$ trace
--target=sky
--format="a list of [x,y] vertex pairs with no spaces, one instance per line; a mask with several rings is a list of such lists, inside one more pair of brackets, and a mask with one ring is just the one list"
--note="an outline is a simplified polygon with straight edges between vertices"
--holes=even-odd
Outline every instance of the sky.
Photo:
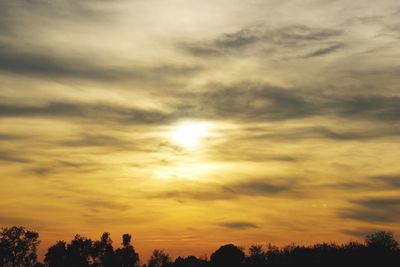
[[163,249],[172,255],[208,255],[222,244],[233,243],[245,247],[253,243],[300,244],[361,240],[366,233],[377,230],[389,230],[400,236],[400,87],[400,3],[396,0],[371,1],[285,0],[117,0],[113,1],[47,0],[0,0],[0,226],[23,225],[40,233],[42,255],[48,246],[59,240],[71,240],[76,233],[96,239],[105,231],[109,231],[116,247],[120,244],[122,233],[132,233],[134,246],[144,262],[153,249]]

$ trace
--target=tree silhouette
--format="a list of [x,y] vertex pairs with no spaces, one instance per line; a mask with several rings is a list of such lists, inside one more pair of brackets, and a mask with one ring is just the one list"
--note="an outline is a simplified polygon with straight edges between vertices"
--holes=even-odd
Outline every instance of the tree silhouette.
[[162,250],[154,250],[150,259],[148,263],[148,267],[164,267],[172,265],[171,259],[169,255]]
[[242,266],[244,262],[245,256],[244,252],[238,247],[232,244],[228,244],[228,245],[221,246],[220,248],[211,255],[211,262],[212,266],[217,267],[227,267],[225,266],[234,267],[238,267]]
[[246,266],[255,267],[261,267],[266,265],[267,261],[267,255],[265,251],[264,253],[262,246],[260,245],[251,245],[249,249],[249,255],[246,260]]
[[2,228],[2,231],[0,233],[0,262],[1,266],[6,267],[30,267],[35,265],[37,261],[37,247],[40,241],[38,240],[39,234],[36,232],[27,230],[21,226],[14,226],[9,228]]
[[180,257],[176,258],[176,259],[173,265],[175,267],[206,267],[208,266],[208,262],[205,260],[198,259],[197,257],[193,256],[189,256],[185,258]]
[[85,237],[79,236],[81,235],[76,235],[74,239],[72,240],[70,244],[67,245],[67,262],[68,266],[81,267],[89,267],[94,260],[93,257],[93,251],[92,247],[93,243],[92,240]]
[[50,247],[49,246],[47,253],[46,252],[45,257],[44,261],[48,267],[67,267],[67,253],[66,242],[64,241],[59,241],[54,245]]
[[[308,246],[301,246],[293,244],[279,248],[270,244],[265,248],[260,245],[251,245],[246,256],[242,249],[232,244],[222,246],[211,255],[210,260],[204,259],[199,259],[194,256],[178,257],[173,262],[167,253],[162,250],[154,250],[147,266],[152,267],[322,267],[359,267],[400,267],[400,250],[399,245],[391,232],[380,231],[366,236],[365,243],[350,242],[342,245],[331,243],[319,243]],[[49,247],[44,259],[44,264],[37,262],[36,249],[38,242],[38,233],[16,226],[9,228],[3,228],[0,234],[0,267],[139,267],[139,256],[131,244],[131,235],[125,233],[122,237],[122,246],[114,250],[112,241],[108,232],[103,233],[100,239],[96,241],[77,235],[68,243],[60,241]]]
[[113,247],[112,246],[112,241],[108,232],[104,232],[106,233],[103,233],[99,241],[95,241],[93,247],[93,254],[94,264],[97,266],[108,267],[112,267],[116,265],[116,258]]
[[117,266],[126,267],[135,267],[139,265],[139,256],[131,244],[131,235],[125,233],[122,237],[122,245],[123,247],[116,250],[116,256],[118,260],[119,265]]
[[366,245],[370,248],[382,250],[398,250],[399,248],[399,244],[395,239],[393,233],[390,232],[380,231],[379,232],[373,233],[366,236],[366,240],[365,241]]

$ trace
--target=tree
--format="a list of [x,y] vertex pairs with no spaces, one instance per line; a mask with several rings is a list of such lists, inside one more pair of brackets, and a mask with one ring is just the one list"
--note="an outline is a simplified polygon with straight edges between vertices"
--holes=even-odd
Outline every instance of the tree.
[[266,254],[261,245],[251,245],[249,249],[249,255],[246,260],[247,260],[248,265],[254,267],[260,267],[265,265],[266,263]]
[[48,251],[45,255],[45,257],[44,261],[47,265],[49,267],[66,267],[67,265],[67,253],[66,242],[64,241],[59,241],[54,245],[50,247],[49,247]]
[[367,247],[380,250],[389,250],[391,251],[398,250],[399,243],[394,239],[394,236],[392,232],[378,231],[380,232],[373,233],[366,236],[366,240],[365,241],[367,245]]
[[123,247],[116,250],[116,255],[118,262],[119,266],[124,267],[134,267],[138,266],[139,262],[139,256],[131,244],[131,235],[125,233],[122,237],[122,245]]
[[93,256],[92,240],[81,236],[80,235],[76,235],[74,239],[72,240],[70,244],[67,245],[67,266],[80,267],[89,267],[90,263],[94,261]]
[[93,255],[94,261],[96,266],[109,267],[115,267],[116,265],[116,259],[113,247],[112,246],[112,241],[108,232],[106,232],[101,235],[100,241],[96,241],[93,246]]
[[37,247],[40,241],[38,240],[39,234],[36,232],[27,230],[21,226],[14,226],[9,228],[2,228],[2,231],[0,233],[0,262],[1,266],[6,267],[30,267],[35,265],[37,261]]
[[174,263],[174,267],[206,267],[208,263],[207,260],[198,259],[197,257],[193,256],[189,256],[185,258],[180,257],[176,258],[175,262]]
[[172,264],[170,256],[162,250],[154,250],[150,259],[148,263],[148,267],[164,267],[168,266]]
[[238,267],[242,266],[245,258],[245,255],[243,251],[238,247],[232,244],[228,244],[228,245],[221,246],[220,248],[211,255],[211,264],[216,267]]

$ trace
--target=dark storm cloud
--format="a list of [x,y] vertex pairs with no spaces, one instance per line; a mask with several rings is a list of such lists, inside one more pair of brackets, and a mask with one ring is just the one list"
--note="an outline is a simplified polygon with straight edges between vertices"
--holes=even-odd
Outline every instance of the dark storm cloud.
[[260,196],[269,197],[273,196],[288,197],[295,197],[303,194],[300,189],[301,185],[294,179],[290,178],[286,179],[282,178],[277,181],[270,179],[264,179],[244,180],[239,182],[221,185],[221,184],[212,183],[190,184],[183,190],[175,190],[165,191],[152,196],[158,198],[169,198],[179,200],[191,199],[196,200],[225,200],[249,196]]
[[70,54],[61,56],[59,55],[54,55],[40,51],[35,51],[19,50],[12,47],[8,44],[0,43],[0,71],[19,75],[40,76],[46,78],[53,77],[75,79],[85,79],[97,81],[132,81],[136,80],[143,81],[148,81],[156,79],[161,79],[166,80],[172,77],[177,78],[197,73],[203,69],[199,66],[171,65],[165,64],[153,67],[144,66],[122,67],[112,67],[99,63],[95,64],[93,59],[86,58],[80,55]]
[[[265,47],[269,46],[276,47],[280,49],[285,48],[296,48],[320,44],[343,35],[342,31],[335,29],[328,29],[324,28],[310,27],[303,25],[291,25],[274,28],[270,28],[264,25],[243,28],[236,32],[224,34],[209,42],[204,42],[182,43],[178,45],[181,48],[195,56],[217,56],[242,50],[257,45]],[[332,46],[319,51],[315,51],[315,56],[331,53],[339,49],[339,45]]]
[[258,226],[256,224],[248,222],[242,221],[230,221],[232,222],[227,222],[219,223],[218,225],[225,228],[234,229],[245,229],[254,228],[258,228]]
[[355,220],[372,223],[385,223],[400,222],[400,215],[398,211],[400,210],[400,197],[377,197],[375,198],[369,198],[350,201],[354,206],[351,208],[345,209],[339,212],[339,217],[346,219],[350,219]]

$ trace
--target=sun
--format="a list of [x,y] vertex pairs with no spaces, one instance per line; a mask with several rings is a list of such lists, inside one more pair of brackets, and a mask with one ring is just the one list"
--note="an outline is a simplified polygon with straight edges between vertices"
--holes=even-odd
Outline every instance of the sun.
[[183,147],[189,149],[198,147],[200,140],[204,138],[209,134],[208,130],[209,126],[205,123],[183,123],[175,126],[170,136],[173,141]]

